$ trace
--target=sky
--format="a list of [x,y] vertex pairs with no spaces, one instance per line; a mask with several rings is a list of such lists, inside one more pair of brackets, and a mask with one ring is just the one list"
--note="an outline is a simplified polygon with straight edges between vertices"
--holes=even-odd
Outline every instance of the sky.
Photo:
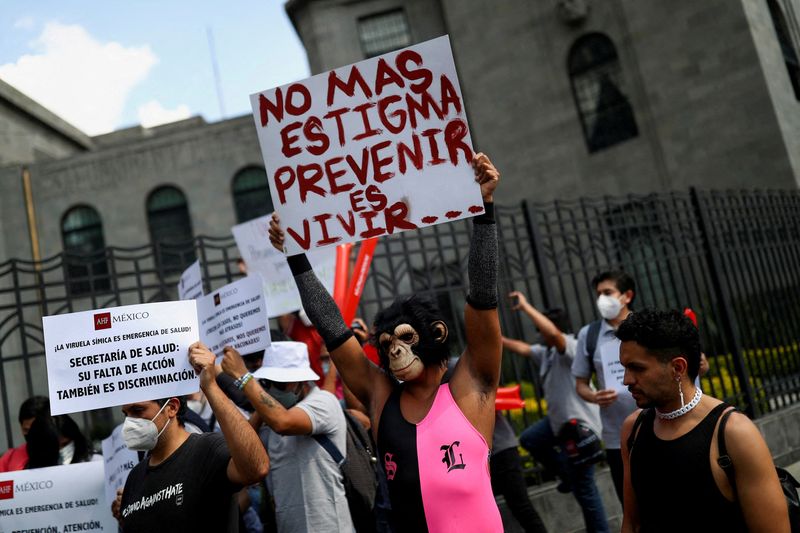
[[[304,48],[283,9],[284,0],[230,0],[225,2],[208,0],[1,0],[0,5],[0,78],[89,135],[96,135],[138,124],[148,127],[198,115],[210,122],[251,113],[248,95],[310,76]],[[209,45],[209,30],[212,36],[217,61],[222,99],[220,106]]]

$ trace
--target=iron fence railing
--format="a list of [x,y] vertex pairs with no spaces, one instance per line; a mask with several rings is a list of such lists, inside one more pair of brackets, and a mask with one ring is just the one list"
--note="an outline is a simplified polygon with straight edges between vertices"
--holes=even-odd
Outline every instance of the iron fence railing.
[[[568,312],[574,333],[596,317],[590,280],[599,271],[621,267],[632,274],[638,283],[634,307],[693,308],[698,316],[703,347],[712,368],[702,381],[704,391],[734,403],[755,417],[797,402],[800,395],[800,192],[796,191],[691,191],[498,206],[497,214],[500,243],[500,291],[521,290],[539,308],[560,307]],[[17,406],[30,394],[47,394],[41,316],[96,308],[175,299],[178,274],[174,266],[200,258],[207,292],[240,276],[235,262],[239,255],[232,238],[197,237],[191,243],[131,248],[110,247],[89,256],[61,254],[37,263],[15,259],[0,264],[0,402],[3,416],[0,438],[11,444]],[[435,298],[450,323],[456,346],[464,344],[462,313],[468,280],[466,264],[471,226],[469,221],[459,221],[383,238],[376,250],[359,311],[367,319],[398,296],[421,292]],[[511,415],[519,429],[543,414],[537,372],[529,360],[506,354],[503,367],[503,381],[521,383],[528,407]],[[500,305],[501,319],[505,335],[535,342],[537,332],[506,305]],[[83,414],[83,423],[96,437],[108,432],[114,417],[106,410]]]

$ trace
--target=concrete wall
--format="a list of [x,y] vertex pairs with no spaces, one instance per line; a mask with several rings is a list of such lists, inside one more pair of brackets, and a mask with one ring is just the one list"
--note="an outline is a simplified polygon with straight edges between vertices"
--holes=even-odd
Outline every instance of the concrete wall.
[[293,18],[298,32],[307,51],[311,73],[314,74],[359,61],[365,58],[360,45],[357,20],[361,17],[403,7],[411,29],[412,42],[418,43],[446,34],[438,0],[368,0],[357,2],[342,0],[329,0],[313,1],[287,2],[287,10]]
[[[766,1],[756,2],[742,0],[742,5],[746,14],[762,72],[783,138],[796,183],[800,186],[800,103],[794,95]],[[778,4],[782,4],[787,23],[791,24],[791,14],[787,8],[792,8],[795,14],[800,13],[800,0],[779,0]],[[800,57],[800,43],[798,43],[797,53]],[[794,37],[800,40],[800,34]]]
[[35,161],[65,157],[83,151],[82,147],[36,120],[0,97],[0,166],[15,163],[29,163]]
[[[131,246],[149,243],[145,203],[148,194],[158,186],[170,184],[179,187],[187,198],[194,233],[218,236],[227,234],[236,222],[232,194],[232,178],[238,170],[249,165],[263,166],[252,116],[246,116],[210,125],[192,125],[188,128],[107,147],[100,150],[62,160],[30,165],[42,256],[47,257],[62,251],[61,218],[66,211],[77,204],[89,204],[101,214],[106,245]],[[12,176],[18,169],[8,168],[0,172],[0,181],[5,235],[8,240],[15,239],[14,250],[7,250],[13,257],[29,257],[29,246],[16,240],[27,233],[24,208]]]
[[[533,201],[607,194],[644,193],[697,186],[703,188],[796,188],[800,141],[800,115],[789,84],[764,2],[712,0],[706,2],[618,0],[588,2],[588,16],[580,23],[567,24],[559,15],[556,2],[525,2],[518,0],[439,0],[439,9],[419,0],[365,0],[360,2],[310,1],[293,2],[296,26],[306,46],[313,72],[319,72],[361,59],[356,26],[357,17],[402,5],[407,12],[415,42],[446,32],[450,34],[476,149],[490,153],[506,180],[499,193],[499,201],[518,201],[520,192]],[[566,65],[569,49],[576,39],[589,32],[602,32],[616,44],[623,76],[622,89],[631,101],[639,132],[638,137],[589,154],[573,97]],[[421,4],[426,4],[428,17],[416,17]],[[765,66],[766,54],[773,64]]]

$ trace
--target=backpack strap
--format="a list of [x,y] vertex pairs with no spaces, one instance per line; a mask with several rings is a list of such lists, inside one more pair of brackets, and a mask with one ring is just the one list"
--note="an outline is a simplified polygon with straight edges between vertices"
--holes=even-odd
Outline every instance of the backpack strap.
[[314,435],[312,436],[326,451],[331,457],[337,465],[341,467],[345,461],[344,457],[333,442],[330,439],[327,435],[321,434],[323,435]]
[[723,470],[727,476],[734,494],[736,494],[735,476],[734,467],[731,457],[728,455],[725,440],[725,429],[727,421],[730,415],[738,409],[734,408],[728,410],[722,414],[719,424],[717,432],[718,456],[717,463]]
[[632,428],[627,440],[627,445],[628,455],[630,455],[641,425],[644,420],[646,413],[648,413],[649,409],[642,409],[640,413],[637,417]]
[[592,360],[597,347],[601,327],[603,320],[598,320],[590,323],[586,340],[586,347],[590,365],[590,369],[592,366]]

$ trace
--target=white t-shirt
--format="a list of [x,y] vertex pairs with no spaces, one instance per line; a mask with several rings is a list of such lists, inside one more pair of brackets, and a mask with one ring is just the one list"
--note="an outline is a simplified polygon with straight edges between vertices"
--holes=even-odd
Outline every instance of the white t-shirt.
[[[271,493],[274,498],[277,524],[279,533],[324,532],[349,532],[353,529],[344,489],[341,471],[328,452],[311,435],[283,436],[271,431],[268,438],[268,451],[270,458],[270,472],[268,478]],[[344,456],[346,452],[346,423],[341,406],[334,395],[315,387],[297,406],[308,414],[311,421],[313,435],[327,435]]]
[[602,428],[600,421],[599,409],[597,405],[586,402],[576,393],[575,378],[570,371],[574,360],[578,342],[572,334],[565,334],[566,347],[564,353],[560,353],[555,347],[549,347],[539,344],[531,345],[530,350],[531,356],[534,362],[539,368],[544,394],[548,407],[548,417],[553,433],[558,436],[561,426],[573,417],[584,422],[599,436]]

